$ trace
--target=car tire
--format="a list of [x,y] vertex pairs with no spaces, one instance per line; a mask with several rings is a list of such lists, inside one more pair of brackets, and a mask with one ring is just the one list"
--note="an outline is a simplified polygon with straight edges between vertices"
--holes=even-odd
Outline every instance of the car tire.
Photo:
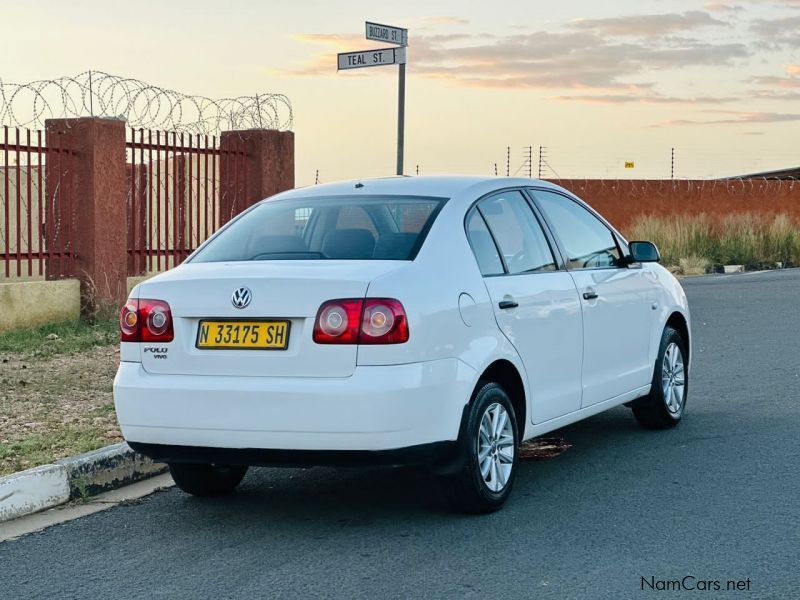
[[643,428],[653,430],[667,429],[676,426],[684,415],[689,388],[688,372],[686,368],[687,361],[686,342],[678,331],[667,325],[663,331],[654,371],[650,394],[635,401],[631,406],[636,419]]
[[495,382],[481,381],[478,385],[465,415],[465,419],[458,442],[459,456],[455,474],[443,479],[443,489],[451,507],[456,511],[474,514],[490,513],[501,508],[510,494],[517,471],[519,439],[516,417],[512,402],[503,388]]
[[239,484],[248,470],[248,466],[232,466],[209,464],[183,463],[168,463],[169,469],[173,479],[178,487],[185,492],[200,497],[210,497],[223,495],[231,493]]

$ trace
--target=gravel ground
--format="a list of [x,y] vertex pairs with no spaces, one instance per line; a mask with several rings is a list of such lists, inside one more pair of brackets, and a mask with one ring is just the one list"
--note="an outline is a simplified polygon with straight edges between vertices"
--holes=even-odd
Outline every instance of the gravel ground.
[[74,354],[56,355],[45,359],[27,354],[0,353],[0,475],[11,473],[120,441],[121,439],[113,407],[112,384],[119,360],[118,349],[113,346],[100,346]]

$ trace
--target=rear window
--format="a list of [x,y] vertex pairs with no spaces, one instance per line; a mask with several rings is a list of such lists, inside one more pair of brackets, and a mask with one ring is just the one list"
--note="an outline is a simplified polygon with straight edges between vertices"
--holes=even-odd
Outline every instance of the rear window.
[[261,260],[413,260],[423,243],[428,231],[444,203],[445,199],[396,196],[380,197],[344,197],[338,196],[307,199],[278,200],[263,203],[239,218],[212,240],[193,257],[193,262],[249,261]]

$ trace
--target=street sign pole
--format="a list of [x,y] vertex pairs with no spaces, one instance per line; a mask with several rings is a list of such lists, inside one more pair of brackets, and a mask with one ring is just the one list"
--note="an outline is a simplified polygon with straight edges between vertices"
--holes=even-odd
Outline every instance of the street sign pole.
[[396,174],[403,175],[404,169],[404,137],[405,103],[406,48],[408,44],[408,30],[403,28],[366,22],[365,27],[366,39],[392,44],[392,47],[374,50],[366,50],[354,52],[339,53],[337,57],[337,70],[343,70],[397,64],[399,68],[398,89],[397,153]]
[[405,97],[405,74],[406,64],[402,62],[399,66],[398,104],[398,121],[397,144],[397,170],[396,174],[400,176],[403,175],[404,167],[404,143]]

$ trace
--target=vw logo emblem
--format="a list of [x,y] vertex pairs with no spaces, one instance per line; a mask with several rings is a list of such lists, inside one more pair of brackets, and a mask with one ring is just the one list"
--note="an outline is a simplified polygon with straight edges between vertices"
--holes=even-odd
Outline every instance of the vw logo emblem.
[[252,293],[250,289],[246,287],[241,287],[233,292],[231,299],[233,306],[239,309],[243,309],[247,307],[250,303],[252,298]]

